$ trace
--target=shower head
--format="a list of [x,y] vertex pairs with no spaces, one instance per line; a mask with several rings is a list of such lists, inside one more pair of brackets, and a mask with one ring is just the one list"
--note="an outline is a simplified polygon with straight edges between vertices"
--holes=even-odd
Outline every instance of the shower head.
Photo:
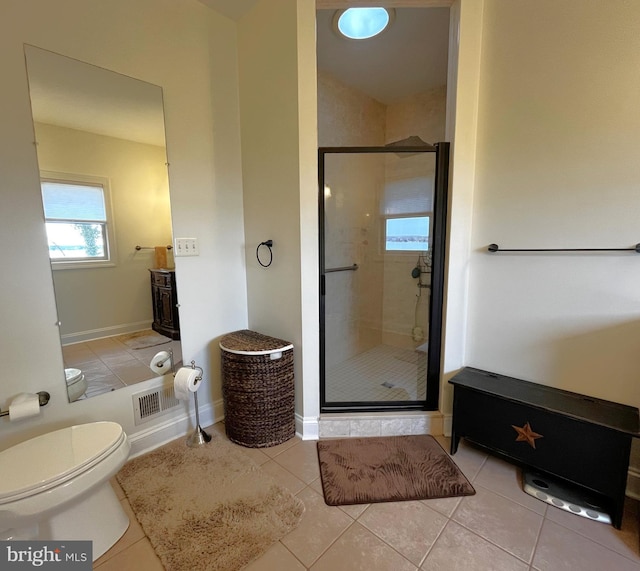
[[[426,150],[435,151],[436,147],[426,142],[419,137],[415,135],[403,139],[386,144],[385,147],[393,148],[412,147],[422,147]],[[397,152],[396,155],[401,158],[412,156],[417,153],[409,152]]]

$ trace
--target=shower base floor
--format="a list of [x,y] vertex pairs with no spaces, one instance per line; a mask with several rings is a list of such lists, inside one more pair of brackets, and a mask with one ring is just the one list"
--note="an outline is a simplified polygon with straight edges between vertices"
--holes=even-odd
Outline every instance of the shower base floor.
[[426,399],[426,373],[427,357],[424,351],[398,348],[385,345],[379,345],[344,361],[328,369],[325,374],[326,402],[416,401]]

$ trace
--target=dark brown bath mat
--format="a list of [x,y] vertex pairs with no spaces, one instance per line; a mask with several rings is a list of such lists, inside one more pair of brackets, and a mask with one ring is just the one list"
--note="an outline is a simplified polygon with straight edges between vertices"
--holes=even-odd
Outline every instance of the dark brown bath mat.
[[321,477],[325,500],[328,505],[342,505],[411,500],[429,499],[473,495],[475,491],[467,479],[437,441],[431,435],[408,435],[400,436],[322,440],[317,443]]

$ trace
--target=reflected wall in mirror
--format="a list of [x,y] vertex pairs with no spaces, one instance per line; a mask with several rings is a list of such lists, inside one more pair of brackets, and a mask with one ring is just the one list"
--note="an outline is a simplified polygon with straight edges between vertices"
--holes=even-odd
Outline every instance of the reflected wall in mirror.
[[80,400],[139,383],[171,371],[171,359],[158,365],[151,362],[158,353],[172,355],[175,368],[182,363],[172,251],[172,236],[162,94],[160,87],[32,46],[25,46],[25,51],[45,219],[60,330],[66,382],[70,402]]

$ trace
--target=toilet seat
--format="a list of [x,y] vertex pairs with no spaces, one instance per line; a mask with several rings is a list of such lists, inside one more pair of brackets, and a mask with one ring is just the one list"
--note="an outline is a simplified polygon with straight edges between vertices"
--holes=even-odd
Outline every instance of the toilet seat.
[[66,381],[67,385],[71,385],[81,379],[83,374],[81,370],[76,368],[66,368],[65,373]]
[[3,468],[0,483],[0,505],[46,491],[73,478],[79,473],[88,470],[114,451],[126,440],[126,435],[118,423],[104,421],[68,427],[26,441],[0,452],[0,464]]
[[70,402],[74,402],[84,396],[88,386],[85,376],[81,370],[76,368],[66,368],[65,372],[67,392]]

